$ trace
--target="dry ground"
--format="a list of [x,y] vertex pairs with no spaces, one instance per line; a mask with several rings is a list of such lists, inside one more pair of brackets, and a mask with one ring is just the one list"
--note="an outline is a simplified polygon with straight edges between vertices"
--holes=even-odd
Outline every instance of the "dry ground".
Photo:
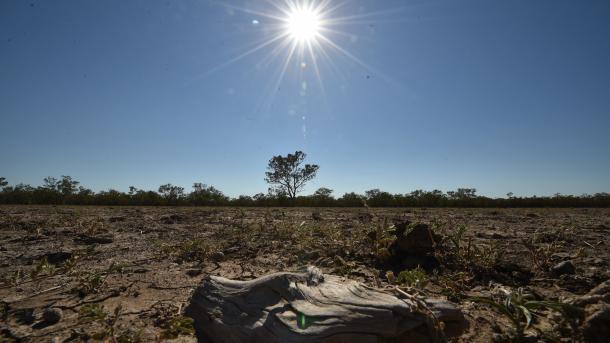
[[[514,290],[521,287],[539,300],[565,301],[579,297],[610,277],[608,266],[610,253],[610,209],[321,209],[299,208],[199,208],[18,206],[0,206],[0,341],[79,341],[93,339],[127,342],[164,340],[195,341],[189,321],[181,315],[190,293],[207,274],[248,280],[275,271],[298,270],[307,265],[316,265],[326,273],[338,274],[377,287],[388,285],[387,271],[398,275],[403,265],[387,257],[391,234],[386,233],[392,224],[407,220],[413,223],[426,223],[437,234],[436,267],[418,285],[427,296],[445,297],[460,304],[467,322],[462,331],[450,341],[480,342],[507,339],[514,335],[509,319],[487,304],[472,300],[474,296],[491,298],[499,286]],[[527,340],[568,341],[581,339],[578,320],[554,311],[541,309],[534,314],[533,325],[525,332]],[[563,260],[571,260],[577,269],[562,276],[548,270]],[[61,310],[61,319],[56,322],[57,310],[43,312],[50,307]],[[461,227],[465,228],[463,238],[458,235]]]

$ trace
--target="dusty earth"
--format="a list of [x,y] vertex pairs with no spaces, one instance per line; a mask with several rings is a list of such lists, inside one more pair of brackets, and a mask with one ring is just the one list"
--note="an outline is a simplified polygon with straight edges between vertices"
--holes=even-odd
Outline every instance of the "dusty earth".
[[[458,304],[466,318],[459,332],[448,332],[449,341],[480,342],[516,340],[533,341],[595,341],[608,331],[608,294],[600,286],[587,296],[588,292],[610,278],[609,257],[610,209],[366,209],[255,208],[75,207],[50,206],[0,206],[0,341],[75,341],[94,340],[125,342],[172,340],[190,342],[196,340],[190,319],[182,315],[190,294],[206,275],[216,275],[243,280],[255,278],[272,272],[301,270],[308,265],[315,265],[325,273],[339,275],[363,282],[373,287],[399,286],[411,293],[448,299]],[[531,325],[520,335],[510,318],[491,302],[502,303],[507,294],[517,294],[521,291],[538,303],[548,302],[549,306],[533,307]],[[433,243],[414,255],[404,252],[422,248],[416,237],[400,242],[397,237],[411,233],[414,226],[433,232]],[[421,266],[417,273],[399,273]],[[569,307],[552,306],[567,303],[574,305]],[[527,317],[519,317],[524,327]]]

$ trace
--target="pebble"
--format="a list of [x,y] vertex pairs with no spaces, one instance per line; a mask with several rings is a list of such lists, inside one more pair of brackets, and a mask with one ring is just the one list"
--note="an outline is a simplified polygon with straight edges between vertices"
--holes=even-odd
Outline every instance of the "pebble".
[[551,268],[551,272],[555,274],[556,275],[575,274],[576,270],[576,269],[572,261],[564,261],[559,263]]

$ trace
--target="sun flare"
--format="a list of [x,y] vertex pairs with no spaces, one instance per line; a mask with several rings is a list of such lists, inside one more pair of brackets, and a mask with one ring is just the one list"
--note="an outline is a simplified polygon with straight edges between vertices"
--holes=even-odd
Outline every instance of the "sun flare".
[[314,9],[306,8],[293,8],[286,19],[287,26],[286,24],[287,31],[291,38],[300,43],[308,43],[315,39],[320,34],[321,22],[320,16]]

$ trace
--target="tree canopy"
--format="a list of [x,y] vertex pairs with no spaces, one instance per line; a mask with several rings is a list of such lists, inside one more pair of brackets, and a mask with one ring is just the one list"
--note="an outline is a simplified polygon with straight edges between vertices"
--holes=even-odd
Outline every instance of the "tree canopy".
[[301,151],[297,151],[293,154],[289,154],[285,156],[278,155],[271,158],[268,164],[265,181],[272,185],[277,192],[286,194],[289,198],[294,199],[308,181],[312,180],[315,176],[320,166],[313,164],[308,164],[302,165],[306,157],[305,153]]

